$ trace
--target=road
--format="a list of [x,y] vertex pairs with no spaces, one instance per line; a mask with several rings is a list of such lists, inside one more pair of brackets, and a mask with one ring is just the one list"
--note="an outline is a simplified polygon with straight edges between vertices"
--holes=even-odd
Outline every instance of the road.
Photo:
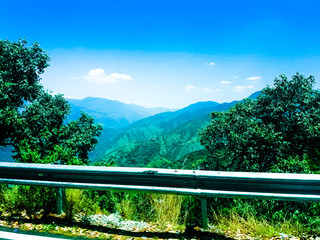
[[0,240],[35,240],[65,240],[65,238],[58,238],[48,237],[32,235],[20,233],[16,233],[10,232],[0,231]]

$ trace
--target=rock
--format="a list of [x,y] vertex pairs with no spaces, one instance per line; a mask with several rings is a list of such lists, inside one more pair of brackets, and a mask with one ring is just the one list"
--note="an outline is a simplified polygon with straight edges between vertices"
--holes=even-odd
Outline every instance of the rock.
[[105,215],[93,215],[86,217],[86,219],[90,224],[100,226],[105,226],[114,228],[118,228],[124,230],[132,230],[133,228],[138,229],[142,229],[147,227],[149,223],[129,220],[123,220],[118,212],[107,216]]

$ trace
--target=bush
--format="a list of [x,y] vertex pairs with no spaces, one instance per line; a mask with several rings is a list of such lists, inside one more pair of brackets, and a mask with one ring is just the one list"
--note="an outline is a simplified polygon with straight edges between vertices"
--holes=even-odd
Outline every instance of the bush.
[[23,211],[28,217],[33,218],[38,217],[40,212],[43,214],[47,214],[55,210],[56,206],[56,198],[55,189],[45,187],[29,186],[10,186],[5,188],[1,189],[1,196],[2,194],[1,203],[1,208],[2,212],[6,212],[11,215],[21,214]]

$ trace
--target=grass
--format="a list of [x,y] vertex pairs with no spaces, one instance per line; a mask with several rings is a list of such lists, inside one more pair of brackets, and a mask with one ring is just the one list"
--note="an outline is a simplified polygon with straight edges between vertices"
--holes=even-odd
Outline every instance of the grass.
[[[165,232],[168,229],[182,232],[188,224],[201,221],[200,210],[197,198],[188,196],[184,196],[160,194],[101,192],[97,194],[93,191],[74,189],[66,189],[67,207],[67,218],[72,219],[75,215],[80,213],[84,215],[105,214],[119,212],[124,219],[152,222]],[[238,207],[219,209],[219,202],[212,202],[212,206],[216,206],[211,211],[209,218],[212,231],[218,230],[231,237],[244,238],[249,236],[258,239],[276,237],[283,235],[299,237],[305,235],[305,233],[316,235],[320,233],[319,229],[312,228],[298,219],[266,220],[263,215],[259,214],[259,207],[252,205],[237,205]],[[26,188],[21,192],[21,188],[15,186],[1,187],[0,202],[0,213],[3,216],[13,216],[19,214],[23,217],[21,212],[33,212],[36,219],[39,219],[35,212],[39,212],[48,205],[43,203],[50,198],[52,192],[48,191],[46,196],[40,189]],[[44,225],[39,229],[47,231],[61,231],[56,229],[57,226]],[[100,195],[104,197],[108,200],[102,206],[97,199]],[[110,206],[114,206],[107,210],[104,206]],[[309,208],[305,211],[312,211]],[[314,219],[320,221],[318,217]]]
[[90,198],[85,194],[85,190],[79,189],[66,189],[66,194],[67,206],[66,213],[68,218],[72,218],[75,214],[80,213],[85,213],[86,215],[99,214],[105,213],[94,200]]
[[286,236],[300,236],[303,232],[304,228],[299,223],[288,220],[276,223],[272,223],[260,217],[260,218],[250,213],[240,216],[236,211],[232,211],[227,214],[219,212],[213,212],[212,225],[214,229],[219,229],[224,232],[229,236],[234,237],[248,236],[253,237],[257,239],[263,239],[275,237]]
[[160,225],[164,225],[169,224],[179,225],[181,221],[181,209],[183,200],[183,196],[160,194],[151,194],[123,193],[121,197],[111,194],[111,197],[114,202],[115,207],[118,212],[126,219],[134,220],[139,221],[151,221],[155,222]]
[[173,195],[157,194],[152,194],[151,197],[151,203],[154,210],[154,212],[156,216],[156,222],[160,224],[161,225],[170,223],[175,225],[179,225],[180,216],[181,214],[182,200],[182,196]]
[[118,200],[115,204],[117,211],[125,218],[134,220],[137,211],[137,207],[133,199],[130,194],[124,194],[124,197],[121,199],[115,199],[113,200]]

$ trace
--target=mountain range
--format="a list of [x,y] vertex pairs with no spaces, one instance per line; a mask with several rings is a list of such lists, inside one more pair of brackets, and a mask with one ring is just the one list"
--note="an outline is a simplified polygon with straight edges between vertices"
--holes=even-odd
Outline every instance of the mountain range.
[[214,102],[198,102],[187,107],[173,112],[164,112],[135,122],[124,128],[122,128],[117,131],[111,132],[106,129],[100,138],[100,142],[91,156],[92,162],[100,161],[113,162],[118,166],[137,166],[135,167],[149,166],[158,162],[168,162],[173,163],[179,159],[195,151],[203,150],[198,137],[199,132],[209,123],[210,119],[209,113],[216,111],[221,111],[226,110],[235,104],[235,102],[221,104]]
[[[195,103],[176,111],[170,111],[157,114],[137,121],[123,128],[114,131],[107,129],[103,131],[98,144],[95,150],[91,155],[91,160],[93,163],[98,162],[103,162],[107,165],[114,164],[118,166],[153,167],[194,168],[202,158],[206,157],[206,152],[204,148],[200,143],[199,134],[202,129],[210,123],[210,113],[216,111],[220,112],[228,109],[239,101],[235,101],[228,103],[220,103],[209,101]],[[257,92],[248,97],[254,100],[261,92]]]
[[[100,98],[89,97],[81,100],[71,99],[67,99],[71,106],[71,113],[68,117],[68,121],[77,119],[82,111],[87,113],[95,118],[95,122],[103,124],[103,130],[98,143],[94,151],[90,153],[90,159],[93,164],[125,166],[136,166],[188,168],[192,168],[194,164],[206,155],[204,148],[201,145],[199,139],[199,132],[210,122],[210,118],[209,114],[214,111],[225,111],[238,102],[220,103],[210,101],[194,103],[182,109],[176,110],[161,108],[146,108],[138,105],[122,103],[117,101]],[[5,148],[0,148],[0,161],[12,161],[11,153],[11,149]],[[250,98],[256,98],[259,92],[251,94]]]
[[88,97],[80,100],[76,99],[67,99],[71,106],[71,113],[68,117],[68,120],[73,120],[77,119],[80,115],[81,111],[85,112],[94,117],[96,122],[102,124],[108,128],[119,128],[124,127],[136,121],[162,112],[168,111],[171,109],[161,108],[146,108],[138,105],[132,104],[128,104],[113,100],[106,99],[102,98]]
[[[75,99],[65,98],[69,103],[71,107],[71,113],[67,117],[67,121],[77,120],[81,112],[84,112],[94,117],[96,123],[102,124],[105,132],[107,131],[108,133],[103,133],[103,136],[108,135],[116,129],[122,128],[127,126],[134,122],[143,118],[151,116],[159,113],[172,110],[171,109],[161,108],[146,108],[138,105],[132,104],[128,104],[113,100],[106,99],[102,98],[88,97],[83,99]],[[0,145],[0,162],[13,162],[12,155],[12,151],[14,149],[10,146],[5,147]]]

